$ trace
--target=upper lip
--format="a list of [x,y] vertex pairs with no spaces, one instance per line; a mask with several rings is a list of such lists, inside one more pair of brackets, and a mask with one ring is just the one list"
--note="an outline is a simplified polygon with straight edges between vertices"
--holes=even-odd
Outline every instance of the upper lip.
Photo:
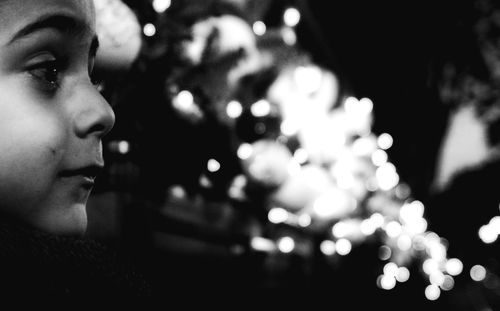
[[103,164],[92,164],[90,165],[89,165],[73,169],[67,169],[62,171],[61,174],[62,177],[79,176],[94,178],[103,170]]

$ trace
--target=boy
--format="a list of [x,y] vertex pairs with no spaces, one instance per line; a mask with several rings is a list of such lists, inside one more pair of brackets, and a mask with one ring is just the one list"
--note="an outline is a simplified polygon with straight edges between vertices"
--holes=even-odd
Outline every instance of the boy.
[[98,42],[95,30],[95,14],[92,0],[0,0],[0,288],[0,295],[44,296],[57,295],[84,297],[147,294],[147,284],[127,266],[120,262],[113,252],[100,244],[82,237],[87,225],[86,203],[96,177],[104,165],[101,139],[114,125],[114,112],[92,83],[91,78]]
[[95,32],[95,16],[92,1],[86,0],[0,0],[0,199],[0,212],[26,222],[33,227],[56,234],[77,235],[84,233],[87,223],[85,205],[96,176],[103,166],[101,139],[114,125],[114,113],[92,83],[90,77],[98,44]]

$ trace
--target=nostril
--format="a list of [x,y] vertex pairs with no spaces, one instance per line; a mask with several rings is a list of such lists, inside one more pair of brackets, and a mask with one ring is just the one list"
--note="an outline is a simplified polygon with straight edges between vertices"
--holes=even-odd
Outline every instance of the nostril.
[[83,137],[91,135],[102,137],[106,135],[113,127],[115,122],[115,116],[114,112],[108,104],[104,99],[99,101],[92,104],[87,104],[85,108],[81,112],[77,114],[75,121],[75,128],[76,132],[79,137]]
[[109,131],[105,125],[103,124],[95,124],[95,125],[89,128],[88,133],[99,133],[97,134],[101,137],[107,134]]

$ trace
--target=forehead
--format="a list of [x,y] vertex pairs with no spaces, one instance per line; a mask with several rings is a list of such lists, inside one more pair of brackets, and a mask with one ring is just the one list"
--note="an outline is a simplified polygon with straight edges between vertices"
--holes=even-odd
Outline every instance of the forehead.
[[0,33],[7,31],[11,31],[35,20],[42,16],[54,14],[64,14],[75,18],[87,25],[93,30],[95,21],[95,16],[93,4],[93,0],[0,0]]

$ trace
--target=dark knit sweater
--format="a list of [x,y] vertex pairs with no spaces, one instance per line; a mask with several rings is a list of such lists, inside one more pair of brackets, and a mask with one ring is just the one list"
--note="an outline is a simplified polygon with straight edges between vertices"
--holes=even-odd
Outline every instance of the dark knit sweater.
[[148,296],[150,291],[148,284],[143,277],[132,268],[131,262],[123,260],[113,248],[94,240],[81,238],[57,236],[38,231],[11,220],[0,219],[0,296],[45,297],[53,296],[68,297],[83,297],[87,298],[98,297],[108,298],[117,296],[126,297]]

